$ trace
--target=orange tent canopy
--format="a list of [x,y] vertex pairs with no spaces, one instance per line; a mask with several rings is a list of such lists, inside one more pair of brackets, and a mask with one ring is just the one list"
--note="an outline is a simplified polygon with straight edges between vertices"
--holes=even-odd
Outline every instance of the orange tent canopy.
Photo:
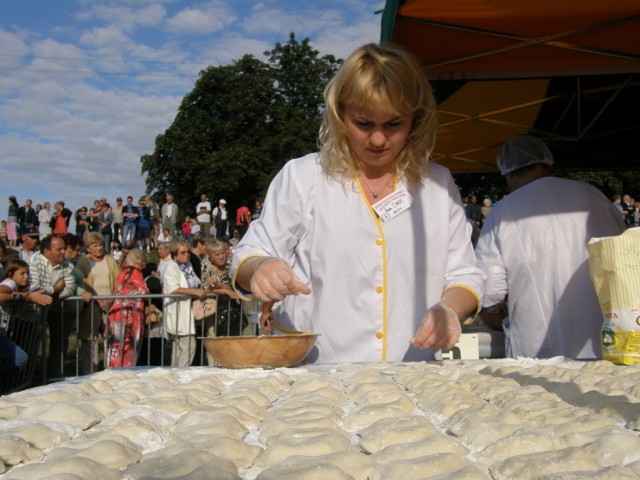
[[640,2],[625,0],[538,0],[529,2],[508,0],[388,0],[383,12],[381,41],[399,43],[417,56],[434,88],[438,102],[440,126],[434,159],[456,172],[494,171],[497,150],[504,141],[518,134],[532,133],[546,140],[554,152],[557,166],[567,169],[637,168],[640,149],[635,139],[640,135],[640,45]]

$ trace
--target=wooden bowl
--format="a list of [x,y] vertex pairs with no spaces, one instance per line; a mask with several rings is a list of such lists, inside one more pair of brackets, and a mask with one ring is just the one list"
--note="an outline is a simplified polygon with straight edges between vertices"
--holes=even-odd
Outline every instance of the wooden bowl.
[[213,356],[215,361],[218,366],[229,368],[247,368],[258,367],[269,368],[290,367],[299,364],[307,357],[314,345],[319,334],[295,334],[288,335],[213,337],[203,337],[202,341],[209,354]]

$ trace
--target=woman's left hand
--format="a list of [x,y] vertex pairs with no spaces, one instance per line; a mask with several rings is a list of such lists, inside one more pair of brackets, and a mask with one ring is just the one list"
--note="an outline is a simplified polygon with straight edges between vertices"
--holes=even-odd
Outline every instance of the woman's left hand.
[[414,347],[421,349],[431,348],[448,350],[455,345],[459,339],[461,334],[461,325],[458,316],[454,310],[445,304],[439,303],[432,307],[427,311],[419,328],[411,342]]

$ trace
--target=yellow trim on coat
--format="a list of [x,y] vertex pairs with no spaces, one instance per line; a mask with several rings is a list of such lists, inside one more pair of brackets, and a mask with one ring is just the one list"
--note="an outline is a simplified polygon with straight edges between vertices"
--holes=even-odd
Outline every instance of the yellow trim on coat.
[[253,254],[255,255],[250,255],[246,257],[239,261],[238,265],[234,273],[231,284],[234,290],[239,296],[241,300],[246,301],[250,301],[253,299],[247,296],[243,293],[251,293],[246,291],[238,289],[236,282],[236,277],[239,270],[243,263],[253,258],[260,257],[268,257],[266,255]]
[[274,329],[282,333],[294,335],[303,335],[310,334],[311,332],[307,330],[308,331],[300,331],[291,329],[287,329],[283,327],[277,322],[278,321],[274,322]]
[[476,320],[482,306],[482,303],[480,297],[475,290],[465,285],[454,284],[447,287],[443,290],[443,294],[449,290],[455,288],[460,288],[465,290],[471,293],[476,299],[478,305],[476,311],[471,320],[461,320],[463,324],[468,325],[473,324]]
[[[382,220],[377,215],[373,209],[365,193],[362,185],[357,175],[355,180],[361,195],[365,202],[374,221],[380,237],[382,240],[382,252],[383,274],[383,329],[382,362],[386,362],[387,349],[388,309],[388,273],[386,247],[386,242],[384,236],[384,232],[382,228]],[[394,189],[395,191],[396,183],[394,179]]]

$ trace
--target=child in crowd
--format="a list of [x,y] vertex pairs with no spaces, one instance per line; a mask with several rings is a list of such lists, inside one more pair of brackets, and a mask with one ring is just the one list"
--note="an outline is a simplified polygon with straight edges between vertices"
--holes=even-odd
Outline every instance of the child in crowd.
[[201,228],[196,218],[192,218],[191,221],[191,236],[192,238],[199,232]]
[[115,261],[119,263],[121,259],[122,255],[122,245],[120,241],[115,241],[115,239],[112,243],[111,251],[111,255]]
[[16,302],[28,302],[40,305],[49,305],[53,298],[45,294],[43,290],[39,291],[29,292],[29,267],[27,263],[19,259],[9,259],[5,265],[4,275],[0,284],[0,305],[5,302],[10,305],[0,306],[0,378],[11,374],[26,367],[28,360],[28,355],[7,337],[9,314]]
[[189,215],[186,215],[184,221],[181,226],[182,237],[188,241],[191,241],[191,232],[192,224],[191,219]]

